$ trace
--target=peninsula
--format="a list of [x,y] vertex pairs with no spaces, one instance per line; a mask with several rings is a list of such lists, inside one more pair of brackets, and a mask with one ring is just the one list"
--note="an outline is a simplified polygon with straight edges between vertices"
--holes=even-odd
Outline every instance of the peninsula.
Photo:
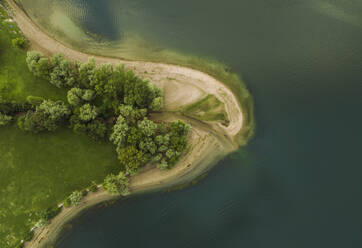
[[[181,66],[168,64],[140,61],[131,61],[91,55],[75,50],[56,40],[41,30],[13,0],[6,0],[10,14],[30,44],[32,50],[37,50],[48,56],[61,53],[67,60],[85,63],[92,57],[97,65],[108,64],[115,66],[121,63],[128,69],[134,71],[139,77],[152,83],[163,90],[163,98],[164,106],[161,112],[151,113],[151,120],[167,123],[178,120],[188,124],[191,128],[187,138],[188,145],[175,166],[168,170],[161,170],[152,164],[145,166],[141,172],[131,177],[129,187],[131,194],[141,193],[153,190],[157,190],[187,183],[203,174],[224,156],[236,150],[240,145],[244,145],[252,135],[253,118],[248,117],[245,123],[245,113],[249,116],[253,115],[252,109],[242,109],[239,99],[234,94],[224,83],[203,72]],[[45,247],[53,242],[65,224],[85,209],[102,202],[118,198],[120,196],[108,194],[104,189],[99,188],[97,192],[89,192],[77,206],[62,208],[59,214],[53,218],[49,224],[35,230],[32,240],[24,243],[24,247]],[[245,101],[252,101],[250,97]]]

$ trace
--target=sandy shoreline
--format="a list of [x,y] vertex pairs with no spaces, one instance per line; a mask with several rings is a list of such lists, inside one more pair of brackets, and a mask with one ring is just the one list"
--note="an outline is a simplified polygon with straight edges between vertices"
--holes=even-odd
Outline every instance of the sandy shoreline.
[[[193,127],[188,137],[189,147],[176,166],[171,170],[162,171],[151,167],[147,168],[141,173],[132,178],[130,186],[132,194],[169,187],[190,181],[206,171],[222,157],[238,148],[238,144],[235,140],[235,136],[243,129],[243,115],[240,105],[231,90],[219,81],[205,73],[181,66],[139,61],[129,61],[99,56],[93,56],[72,49],[49,36],[44,32],[11,0],[7,0],[12,10],[11,15],[31,44],[32,48],[47,54],[62,53],[67,59],[84,62],[93,57],[98,64],[106,63],[113,64],[123,63],[127,68],[132,69],[141,77],[149,80],[164,90],[165,113],[155,115],[151,118],[169,121],[176,119],[182,119]],[[90,194],[84,198],[80,206],[63,209],[59,215],[54,218],[48,226],[35,231],[35,235],[32,241],[26,243],[24,247],[43,247],[50,242],[54,241],[57,235],[65,224],[85,209],[98,203],[117,198],[108,194],[101,189],[99,192]],[[204,97],[209,94],[215,95],[224,104],[230,123],[227,127],[220,124],[210,123],[205,123],[187,118],[174,113],[183,107]]]

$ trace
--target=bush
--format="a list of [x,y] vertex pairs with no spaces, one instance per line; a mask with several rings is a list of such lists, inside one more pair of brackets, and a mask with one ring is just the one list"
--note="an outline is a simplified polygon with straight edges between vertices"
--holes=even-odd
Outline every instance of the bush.
[[121,172],[117,175],[111,174],[106,177],[102,185],[103,187],[108,193],[113,194],[120,194],[124,196],[129,194],[129,180],[123,172]]
[[29,48],[28,47],[28,42],[25,38],[21,37],[17,37],[19,38],[12,39],[12,44],[14,48],[25,49]]
[[34,238],[34,232],[32,231],[28,231],[30,232],[27,232],[24,236],[23,240],[25,241],[29,241],[32,240],[33,236]]
[[0,126],[4,126],[9,124],[12,120],[13,118],[10,116],[0,113]]
[[59,101],[56,102],[48,100],[44,100],[40,105],[36,107],[36,111],[28,111],[25,116],[20,117],[18,120],[18,127],[22,130],[26,131],[30,131],[36,133],[47,130],[48,131],[53,131],[57,129],[61,124],[67,120],[71,112],[67,106],[63,102]]
[[28,103],[34,106],[39,105],[44,101],[44,98],[35,96],[28,96],[26,99]]
[[92,181],[91,185],[88,187],[88,189],[90,192],[94,192],[98,191],[98,186],[95,181]]
[[82,192],[80,191],[74,191],[69,197],[70,202],[72,206],[76,206],[80,204],[83,197],[84,196]]
[[71,205],[71,201],[69,197],[65,199],[63,203],[63,206],[66,207],[70,207]]

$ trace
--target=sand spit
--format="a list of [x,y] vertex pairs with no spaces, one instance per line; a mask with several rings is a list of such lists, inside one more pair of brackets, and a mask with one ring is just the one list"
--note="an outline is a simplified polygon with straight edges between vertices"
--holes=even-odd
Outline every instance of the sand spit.
[[[7,0],[10,7],[12,17],[31,44],[32,49],[37,50],[49,55],[56,53],[63,54],[67,59],[86,62],[90,57],[94,58],[97,64],[109,63],[114,65],[121,63],[133,70],[144,79],[148,79],[164,90],[165,113],[151,115],[153,119],[167,121],[181,119],[192,126],[188,139],[189,147],[175,167],[170,170],[160,170],[148,165],[141,173],[131,178],[131,190],[132,194],[171,187],[177,184],[189,182],[207,170],[225,155],[237,149],[238,145],[234,138],[241,130],[243,126],[243,115],[240,105],[231,90],[219,81],[205,73],[181,66],[141,61],[130,61],[91,55],[77,51],[59,42],[44,32],[26,15],[21,8],[11,0]],[[85,209],[102,202],[119,198],[108,194],[101,188],[98,192],[88,194],[79,206],[62,209],[61,213],[52,220],[46,227],[35,230],[35,235],[32,241],[26,243],[25,247],[39,248],[44,247],[55,240],[57,235],[66,223]],[[181,108],[202,98],[209,94],[213,95],[223,102],[230,122],[228,126],[201,122],[187,118],[176,113]]]

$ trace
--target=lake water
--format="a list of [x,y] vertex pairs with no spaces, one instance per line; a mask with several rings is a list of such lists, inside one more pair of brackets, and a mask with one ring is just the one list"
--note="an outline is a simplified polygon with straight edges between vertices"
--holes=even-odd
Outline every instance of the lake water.
[[138,247],[206,247],[210,248],[245,247],[309,248],[334,247],[362,247],[362,130],[362,2],[358,0],[229,0],[222,1],[208,0],[63,0],[31,0],[33,8],[23,0],[25,8],[30,11],[50,3],[62,5],[58,16],[81,25],[83,29],[111,41],[123,39],[131,34],[138,34],[162,47],[206,57],[213,57],[230,65],[233,70],[242,76],[255,99],[257,130],[254,139],[244,148],[221,161],[210,173],[208,177],[195,186],[177,192],[142,195],[118,202],[108,207],[93,210],[77,220],[71,231],[61,239],[56,248],[83,247],[91,248]]

